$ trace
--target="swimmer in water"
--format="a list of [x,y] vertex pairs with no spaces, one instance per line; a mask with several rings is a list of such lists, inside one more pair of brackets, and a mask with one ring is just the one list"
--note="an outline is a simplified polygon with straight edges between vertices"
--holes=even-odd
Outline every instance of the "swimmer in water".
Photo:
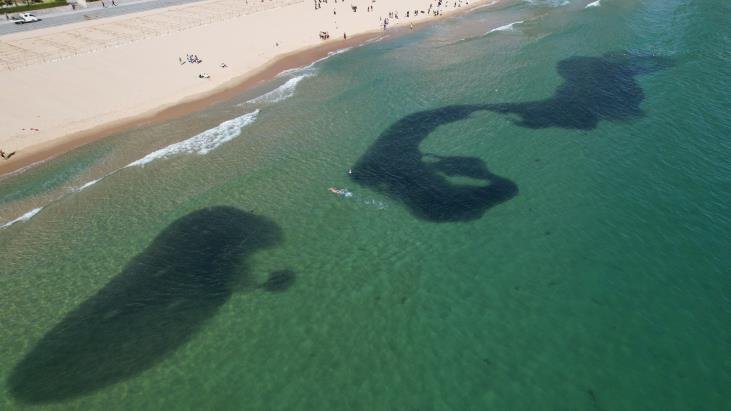
[[348,172],[349,175],[352,175],[352,169],[349,169]]
[[331,187],[327,190],[330,191],[330,192],[346,198],[352,196],[352,193],[350,192],[346,189],[340,189],[333,187]]

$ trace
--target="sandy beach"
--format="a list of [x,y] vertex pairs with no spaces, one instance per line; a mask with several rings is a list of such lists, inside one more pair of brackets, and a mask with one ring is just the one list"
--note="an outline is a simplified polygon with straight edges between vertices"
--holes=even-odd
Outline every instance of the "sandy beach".
[[[0,175],[19,170],[120,130],[145,122],[160,121],[192,112],[273,77],[282,70],[306,64],[335,50],[356,45],[377,36],[386,35],[487,3],[483,1],[453,2],[440,6],[430,0],[360,0],[323,3],[316,10],[314,1],[274,0],[259,3],[224,0],[210,0],[204,2],[8,35],[0,37],[0,83],[3,111],[0,117],[0,149],[16,154],[0,164]],[[187,54],[196,55],[202,63],[187,62]],[[327,31],[330,39],[320,40],[320,31]],[[384,32],[383,23],[387,17],[388,25]]]

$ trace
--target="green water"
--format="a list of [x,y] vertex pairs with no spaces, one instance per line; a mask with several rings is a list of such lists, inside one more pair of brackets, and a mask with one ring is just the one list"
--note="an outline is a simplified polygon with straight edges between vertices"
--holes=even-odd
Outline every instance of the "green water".
[[[396,410],[583,409],[721,410],[731,408],[731,206],[731,118],[731,6],[723,0],[602,0],[600,6],[584,10],[585,0],[517,2],[447,20],[429,28],[350,50],[203,112],[165,124],[131,130],[0,182],[0,223],[8,222],[36,207],[44,207],[37,215],[0,230],[0,409],[392,409]],[[181,150],[142,166],[123,167],[155,151],[258,109],[258,117],[235,138],[202,155]],[[245,103],[303,74],[292,96],[278,102]],[[483,33],[521,19],[512,30]],[[328,187],[346,188],[350,197],[328,193]],[[77,193],[74,189],[105,176],[101,181]]]

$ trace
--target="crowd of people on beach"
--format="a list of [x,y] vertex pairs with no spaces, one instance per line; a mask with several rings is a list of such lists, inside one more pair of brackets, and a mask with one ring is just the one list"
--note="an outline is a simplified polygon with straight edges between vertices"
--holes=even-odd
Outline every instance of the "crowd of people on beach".
[[182,57],[179,57],[179,65],[183,65],[187,63],[185,62],[193,64],[198,64],[202,63],[202,60],[195,54],[186,54],[186,58],[184,61]]
[[[190,54],[186,54],[186,58],[179,57],[179,65],[183,65],[187,63],[195,64],[199,64],[204,61],[198,57],[197,54],[193,54],[189,53]],[[207,72],[203,72],[198,74],[198,78],[203,79],[209,79],[211,76]],[[219,68],[226,68],[229,66],[224,62],[219,64]],[[278,42],[277,45],[278,47]]]
[[[431,15],[436,17],[443,15],[443,8],[450,7],[448,0],[437,0],[436,4],[430,3],[427,10],[421,10],[417,9],[411,10],[407,10],[400,16],[405,16],[405,18],[414,18],[420,15]],[[380,16],[379,21],[384,31],[387,30],[389,25],[393,19],[399,20],[399,11],[389,11],[387,16]],[[327,4],[329,0],[313,0],[315,10],[322,8],[322,3]],[[462,7],[463,0],[456,0],[451,3],[452,8],[457,8]],[[374,5],[370,5],[365,8],[367,12],[374,12]],[[320,32],[320,38],[324,40],[330,37],[328,35],[323,35],[324,32]],[[353,12],[358,12],[358,7],[351,4],[351,8]],[[337,10],[333,8],[333,15],[337,15]],[[413,30],[415,24],[411,23],[409,26]],[[469,1],[464,1],[465,5],[469,5]],[[376,0],[371,0],[371,3],[376,3]],[[345,33],[342,38],[347,39]],[[339,1],[333,0],[335,4]],[[342,4],[346,0],[341,0]]]

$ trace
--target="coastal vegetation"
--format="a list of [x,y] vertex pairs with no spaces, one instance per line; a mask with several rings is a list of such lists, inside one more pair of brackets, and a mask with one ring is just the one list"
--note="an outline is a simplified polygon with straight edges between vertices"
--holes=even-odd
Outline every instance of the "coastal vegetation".
[[20,2],[16,1],[4,0],[1,10],[6,14],[23,12],[36,10],[64,6],[68,5],[67,0],[28,0]]

